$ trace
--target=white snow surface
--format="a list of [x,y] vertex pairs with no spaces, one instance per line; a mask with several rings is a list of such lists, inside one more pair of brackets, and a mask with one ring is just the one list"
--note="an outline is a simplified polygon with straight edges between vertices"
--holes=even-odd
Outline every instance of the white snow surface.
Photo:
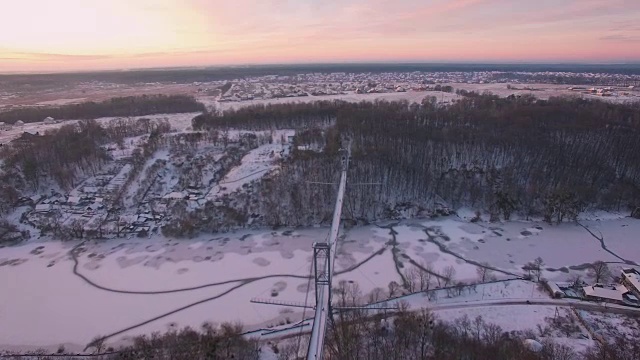
[[244,156],[239,166],[232,168],[218,184],[212,188],[206,196],[206,200],[212,200],[224,195],[232,193],[240,188],[244,185],[259,179],[271,170],[277,168],[277,161],[282,157],[281,154],[288,145],[284,144],[273,143],[262,145],[255,149],[251,150],[248,154]]
[[[66,344],[67,349],[81,349],[96,335],[104,336],[185,306],[213,297],[218,297],[109,338],[108,343],[116,344],[130,336],[165,330],[169,324],[198,327],[205,322],[241,321],[247,330],[273,327],[288,319],[293,322],[301,320],[302,310],[250,303],[251,298],[313,303],[313,290],[306,297],[307,279],[311,269],[312,243],[325,240],[328,232],[326,226],[308,229],[248,230],[225,234],[203,235],[191,240],[176,240],[153,235],[150,239],[118,239],[84,243],[79,258],[78,272],[100,286],[121,291],[166,291],[222,282],[226,283],[185,291],[160,294],[135,294],[106,291],[92,286],[71,272],[75,266],[68,252],[79,243],[35,240],[17,246],[0,248],[0,349],[29,349],[45,347],[55,350],[59,344]],[[617,257],[602,249],[600,242],[580,226],[574,224],[548,225],[543,223],[517,221],[500,224],[471,224],[453,217],[438,220],[408,221],[395,225],[397,256],[403,271],[413,266],[404,255],[419,263],[430,264],[438,273],[448,266],[455,266],[456,281],[477,282],[476,265],[467,261],[488,262],[492,267],[523,275],[522,266],[540,255],[551,270],[566,267],[567,271],[545,271],[544,275],[552,280],[564,281],[573,273],[587,274],[579,265],[597,260],[621,262]],[[335,282],[342,280],[357,282],[364,298],[375,288],[387,289],[389,281],[401,282],[393,255],[390,230],[372,225],[346,229],[344,242],[338,250]],[[475,290],[467,289],[459,296],[449,296],[444,289],[432,300],[421,294],[404,298],[413,308],[488,300],[541,298],[545,296],[531,282],[519,280],[476,286]],[[613,220],[580,221],[596,234],[601,234],[609,250],[630,261],[640,262],[640,247],[636,246],[640,221],[628,218]],[[508,323],[514,314],[498,307],[485,315],[487,320]],[[436,240],[465,260],[443,252],[427,239],[426,230],[440,234]],[[612,263],[614,274],[623,264]],[[497,278],[513,277],[494,271]],[[248,284],[238,287],[241,280],[248,280]]]

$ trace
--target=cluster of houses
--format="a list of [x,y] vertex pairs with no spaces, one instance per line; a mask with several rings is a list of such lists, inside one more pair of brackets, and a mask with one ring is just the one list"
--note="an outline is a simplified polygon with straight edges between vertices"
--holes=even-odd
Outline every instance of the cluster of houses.
[[20,127],[24,126],[24,122],[22,120],[18,120],[13,124],[6,123],[4,122],[0,122],[0,131],[6,131],[11,130],[14,126],[16,127]]
[[[506,82],[519,84],[538,81],[536,76],[579,77],[587,79],[608,81],[607,83],[621,85],[614,87],[591,88],[576,86],[568,89],[600,96],[628,95],[640,81],[640,77],[636,75],[581,73],[549,72],[525,72],[471,71],[433,72],[420,71],[408,72],[399,71],[380,73],[367,72],[355,73],[338,72],[326,73],[305,73],[288,76],[274,75],[249,77],[231,80],[231,87],[223,91],[218,100],[222,102],[233,101],[241,101],[290,97],[376,93],[381,93],[429,90],[427,85],[434,84],[456,83],[477,84],[500,83]],[[224,85],[228,85],[226,81],[193,84],[208,89],[219,88]]]
[[[640,307],[640,272],[633,268],[621,269],[620,282],[613,284],[595,284],[581,287],[577,294],[587,300]],[[547,285],[553,297],[560,298],[566,296],[566,291],[556,284],[548,281]]]
[[569,87],[568,90],[579,92],[586,94],[605,97],[608,97],[621,95],[626,96],[630,96],[635,89],[634,85],[622,88],[606,87],[599,88],[593,87],[589,88],[576,86],[574,87]]
[[[0,122],[0,131],[7,131],[11,130],[15,127],[16,128],[20,128],[24,127],[25,123],[21,120],[17,120],[16,122],[12,124],[4,122]],[[52,124],[57,123],[53,118],[49,117],[48,117],[43,120],[44,125],[45,124]]]
[[81,215],[82,217],[91,218],[98,212],[105,209],[104,198],[99,196],[88,194],[82,194],[81,196],[63,195],[57,193],[52,196],[36,202],[34,209],[34,214],[47,214],[54,210],[60,209],[70,214]]

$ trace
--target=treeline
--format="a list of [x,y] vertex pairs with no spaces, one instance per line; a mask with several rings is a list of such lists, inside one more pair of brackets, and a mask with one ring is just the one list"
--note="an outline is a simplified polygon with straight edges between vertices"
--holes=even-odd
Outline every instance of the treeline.
[[[371,315],[370,311],[354,309],[342,311],[335,315],[335,326],[329,328],[325,344],[325,358],[338,360],[345,359],[392,360],[414,359],[427,360],[455,360],[460,359],[489,360],[574,360],[582,359],[586,360],[607,359],[627,360],[636,359],[640,349],[636,341],[628,342],[640,335],[637,331],[628,335],[629,339],[624,335],[602,341],[580,353],[565,345],[559,344],[531,330],[506,332],[500,326],[487,322],[480,315],[473,319],[463,316],[449,322],[442,321],[427,309],[412,311],[400,302],[399,308],[391,317],[387,314],[379,314]],[[357,303],[354,296],[358,294],[357,286],[350,284],[336,289],[335,294],[340,306],[353,306]],[[561,330],[566,324],[554,320],[553,326]],[[537,341],[539,348],[535,349],[526,342]],[[292,355],[284,359],[296,359]]]
[[[506,332],[498,325],[487,322],[481,316],[471,319],[465,315],[450,322],[442,321],[427,309],[412,311],[401,303],[397,310],[376,314],[360,309],[342,310],[334,316],[335,321],[328,329],[324,345],[324,358],[330,360],[403,360],[407,359],[424,360],[457,360],[461,359],[480,360],[589,360],[613,359],[618,360],[636,360],[640,349],[637,339],[638,332],[626,335],[621,334],[613,338],[598,341],[580,353],[568,346],[556,343],[548,335],[537,334],[532,330]],[[93,352],[93,357],[105,360],[127,360],[140,359],[177,360],[222,359],[255,360],[269,357],[280,360],[296,360],[304,358],[309,342],[309,335],[299,335],[297,331],[295,337],[263,344],[244,335],[239,324],[223,324],[217,327],[206,322],[201,329],[184,328],[171,330],[163,334],[157,333],[133,338],[130,345],[117,349],[107,346],[103,338],[97,337],[85,349]],[[12,357],[10,352],[2,356],[8,359],[18,359],[30,355],[38,359],[79,359],[83,356],[66,355],[66,349],[62,345],[54,356],[48,356],[44,350]],[[351,292],[343,293],[344,287],[335,289],[340,306],[352,306]],[[558,330],[568,324],[557,323]]]
[[439,206],[454,208],[465,206],[490,212],[493,220],[508,218],[514,213],[530,216],[543,216],[549,221],[561,221],[575,218],[579,212],[591,207],[624,211],[637,207],[640,202],[640,107],[636,105],[567,98],[536,99],[529,96],[505,99],[489,94],[474,94],[445,107],[428,98],[421,104],[381,101],[355,104],[337,101],[308,104],[283,104],[264,107],[265,114],[257,107],[221,115],[206,115],[194,120],[194,127],[233,127],[246,129],[281,128],[312,128],[301,133],[300,139],[326,145],[323,153],[296,150],[278,173],[261,182],[254,196],[259,201],[246,201],[239,209],[247,213],[260,213],[266,224],[296,226],[328,221],[334,202],[334,189],[308,183],[319,181],[334,182],[339,168],[337,152],[345,138],[352,140],[352,158],[349,176],[349,183],[381,184],[377,186],[349,186],[344,215],[362,221],[403,216],[410,207],[413,213],[431,213]]
[[290,103],[285,105],[261,104],[235,109],[226,110],[221,113],[205,113],[195,117],[192,121],[193,128],[197,130],[239,128],[247,130],[267,130],[277,128],[284,128],[297,129],[323,125],[330,125],[334,120],[342,102],[338,101],[320,101],[309,103]]
[[34,191],[40,187],[42,181],[50,178],[62,188],[71,188],[77,185],[77,182],[83,174],[95,173],[109,158],[104,149],[100,147],[107,137],[104,129],[96,121],[87,121],[72,125],[65,125],[56,130],[51,131],[39,136],[26,134],[18,141],[13,142],[10,146],[3,147],[4,175],[7,181],[4,185],[11,184],[18,189],[26,189]]
[[26,107],[0,112],[0,122],[11,123],[21,120],[26,123],[43,121],[47,116],[56,119],[94,119],[102,117],[113,117],[142,116],[151,114],[197,112],[204,111],[205,107],[194,98],[186,95],[163,95],[146,95],[114,98],[100,102],[89,102],[59,106],[45,107]]

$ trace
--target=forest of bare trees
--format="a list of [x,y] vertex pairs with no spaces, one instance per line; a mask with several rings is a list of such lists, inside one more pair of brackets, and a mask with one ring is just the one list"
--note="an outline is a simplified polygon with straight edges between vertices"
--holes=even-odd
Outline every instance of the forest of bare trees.
[[146,95],[114,98],[100,102],[89,102],[59,106],[41,107],[29,107],[12,109],[0,112],[0,122],[11,123],[21,120],[26,123],[43,121],[47,116],[56,119],[94,119],[102,117],[140,116],[154,114],[196,112],[204,111],[204,105],[196,101],[194,97],[183,95],[159,95]]
[[[463,316],[451,321],[443,321],[427,309],[413,310],[401,304],[398,309],[387,313],[371,314],[363,310],[353,309],[339,311],[326,336],[324,358],[331,360],[456,360],[461,359],[482,360],[636,360],[640,350],[637,341],[630,341],[623,334],[599,340],[579,353],[571,347],[548,338],[542,339],[532,330],[506,332],[498,325],[488,322],[480,316],[473,318]],[[306,350],[309,334],[300,334],[288,339],[281,339],[264,344],[245,336],[241,325],[227,323],[217,326],[206,322],[201,329],[186,328],[172,329],[167,332],[134,337],[130,345],[115,349],[107,345],[103,338],[97,337],[85,349],[94,353],[93,358],[105,360],[155,359],[162,360],[222,359],[255,360],[263,358],[262,353],[270,350],[278,360],[299,360]],[[79,359],[72,355],[65,356],[66,350],[61,346],[55,356],[48,356],[45,350],[31,352],[32,359]],[[356,289],[350,286],[335,289],[340,305],[355,304],[351,297]],[[526,344],[528,339],[539,339],[542,348],[534,350]],[[3,358],[12,359],[25,358],[25,354],[16,357],[6,354]]]
[[[205,129],[237,128],[246,129],[289,128],[306,129],[298,132],[296,145],[319,144],[325,151],[294,151],[294,156],[282,165],[282,170],[261,183],[255,194],[260,202],[246,202],[242,211],[261,214],[268,225],[308,225],[328,220],[332,209],[334,188],[309,184],[316,181],[335,182],[339,167],[337,155],[341,139],[352,139],[352,157],[349,180],[354,185],[349,187],[345,214],[355,220],[367,221],[400,216],[409,208],[415,214],[429,214],[442,205],[453,209],[464,206],[489,212],[493,220],[508,218],[515,212],[524,216],[541,216],[551,223],[575,219],[580,211],[590,208],[629,211],[640,204],[640,109],[638,105],[620,104],[569,98],[536,99],[530,96],[502,99],[494,95],[472,93],[452,105],[443,106],[428,98],[420,105],[403,102],[364,102],[355,104],[342,101],[258,106],[196,117],[193,122],[194,128]],[[355,186],[359,183],[380,183],[380,186]]]
[[169,131],[171,127],[167,121],[143,119],[135,120],[123,119],[114,121],[107,125],[100,124],[94,120],[88,120],[60,127],[40,135],[25,134],[10,145],[2,147],[0,157],[3,161],[2,171],[0,175],[0,214],[9,211],[21,196],[47,189],[53,186],[59,189],[68,190],[76,186],[80,180],[99,171],[110,159],[103,145],[111,143],[122,148],[124,138],[146,134],[150,135],[142,150],[133,151],[132,162],[135,170],[140,168],[156,146],[160,135]]

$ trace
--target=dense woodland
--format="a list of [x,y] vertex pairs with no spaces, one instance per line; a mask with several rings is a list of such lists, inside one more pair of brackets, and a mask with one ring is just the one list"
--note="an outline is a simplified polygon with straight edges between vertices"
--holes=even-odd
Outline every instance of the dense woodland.
[[140,116],[153,114],[197,112],[204,110],[204,105],[198,102],[192,97],[184,95],[141,95],[143,96],[120,97],[100,102],[89,102],[59,106],[43,107],[29,107],[13,109],[0,112],[0,122],[13,123],[20,120],[26,123],[43,121],[47,116],[56,119],[94,119],[102,117]]
[[[194,128],[205,129],[239,128],[243,129],[300,128],[295,145],[307,145],[310,150],[294,152],[294,156],[282,165],[282,170],[261,182],[253,194],[238,195],[237,208],[248,213],[260,213],[268,225],[308,225],[329,220],[334,201],[335,187],[312,184],[308,182],[336,182],[339,171],[338,149],[349,139],[353,145],[345,216],[362,221],[432,213],[442,207],[454,209],[464,206],[490,212],[492,220],[509,219],[515,212],[524,216],[543,216],[548,222],[574,219],[580,211],[590,208],[629,211],[640,205],[640,106],[569,98],[536,99],[530,96],[502,98],[488,94],[467,93],[462,100],[446,106],[437,104],[435,98],[427,98],[420,105],[403,102],[364,102],[356,104],[337,101],[306,104],[288,104],[257,106],[196,117],[193,122]],[[314,147],[325,151],[313,151]]]

